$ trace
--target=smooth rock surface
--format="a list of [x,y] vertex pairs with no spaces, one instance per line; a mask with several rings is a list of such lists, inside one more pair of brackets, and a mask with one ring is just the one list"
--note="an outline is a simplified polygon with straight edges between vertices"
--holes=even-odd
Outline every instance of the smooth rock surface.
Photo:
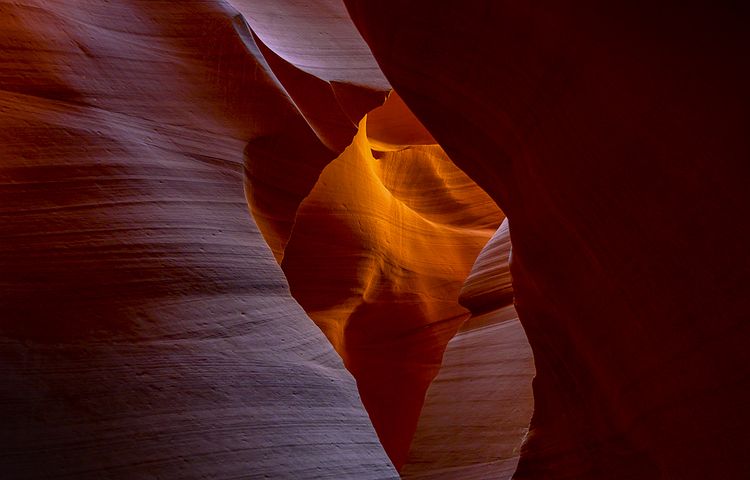
[[351,146],[324,169],[318,181],[301,205],[281,263],[294,296],[325,333],[355,377],[363,401],[384,446],[397,469],[404,463],[428,385],[439,370],[445,346],[469,314],[458,302],[458,294],[476,256],[502,220],[503,214],[480,188],[453,165],[437,145],[424,145],[385,151],[374,151],[367,134],[367,119],[363,120]]
[[243,151],[247,143],[258,138],[306,135],[310,144],[319,141],[279,85],[232,8],[219,1],[28,1],[0,3],[0,378],[0,477],[11,479],[64,478],[394,478],[396,474],[379,443],[350,375],[323,335],[292,298],[282,273],[249,214],[242,186]]
[[[747,479],[750,430],[749,229],[747,225],[749,42],[746,6],[715,3],[487,2],[468,3],[263,0],[167,1],[24,0],[0,3],[0,415],[0,472],[7,478],[394,478],[397,470],[409,478],[624,479]],[[528,387],[535,366],[533,418]]]
[[509,263],[511,251],[511,243],[507,217],[479,254],[459,294],[459,303],[470,310],[475,315],[494,310],[513,303],[513,289]]
[[488,478],[509,479],[515,471],[533,409],[531,382],[534,374],[533,358],[525,335],[512,304],[481,315],[477,315],[466,321],[447,347],[439,373],[429,387],[416,431],[405,466],[399,471],[403,479],[484,479]]

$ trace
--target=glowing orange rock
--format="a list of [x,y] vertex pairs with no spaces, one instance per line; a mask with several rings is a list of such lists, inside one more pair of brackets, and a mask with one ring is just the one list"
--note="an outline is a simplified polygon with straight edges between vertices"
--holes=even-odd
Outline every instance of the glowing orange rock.
[[366,118],[361,123],[353,144],[326,168],[310,194],[301,204],[291,236],[283,255],[282,267],[295,297],[325,333],[357,380],[360,394],[386,450],[398,468],[406,457],[427,387],[439,368],[445,346],[468,313],[458,303],[458,293],[474,259],[503,216],[487,195],[454,166],[438,146],[426,145],[388,151],[372,151],[373,143],[368,139]]

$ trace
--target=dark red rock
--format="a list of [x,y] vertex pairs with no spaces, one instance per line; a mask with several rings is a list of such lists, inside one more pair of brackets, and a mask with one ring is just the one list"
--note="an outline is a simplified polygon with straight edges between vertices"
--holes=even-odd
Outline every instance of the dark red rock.
[[745,478],[748,474],[750,379],[750,332],[747,315],[750,299],[749,231],[743,215],[750,204],[748,181],[748,42],[746,9],[710,2],[659,4],[632,1],[626,5],[599,2],[535,4],[487,1],[482,4],[346,0],[354,20],[390,82],[457,165],[488,191],[509,218],[513,249],[511,266],[517,310],[534,352],[537,374],[534,383],[535,412],[515,478],[596,479],[703,478]]

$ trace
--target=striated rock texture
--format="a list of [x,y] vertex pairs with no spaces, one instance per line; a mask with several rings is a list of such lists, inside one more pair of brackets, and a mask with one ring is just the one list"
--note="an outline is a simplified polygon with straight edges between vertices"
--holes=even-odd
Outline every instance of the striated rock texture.
[[512,304],[502,308],[472,317],[466,322],[447,346],[439,373],[429,387],[407,460],[400,473],[404,479],[509,479],[516,470],[521,446],[527,432],[533,408],[531,383],[534,372],[531,350]]
[[473,314],[479,314],[497,309],[513,303],[513,290],[509,264],[511,251],[511,243],[507,217],[492,237],[481,251],[463,285],[459,295],[459,303],[469,309]]
[[[283,123],[272,131],[252,137],[245,147],[245,168],[246,192],[253,216],[276,258],[280,262],[301,202],[310,192],[323,168],[349,145],[357,130],[357,125],[364,115],[384,102],[390,87],[379,70],[367,47],[348,18],[344,5],[339,1],[325,0],[313,4],[293,0],[271,1],[231,0],[245,17],[235,17],[235,22],[243,25],[246,20],[253,26],[252,37],[245,42],[257,44],[260,51],[259,59],[272,74],[285,101],[269,103],[276,115],[285,114]],[[258,115],[254,121],[262,125],[267,122],[265,115]]]
[[[268,139],[284,138],[290,151],[317,152],[319,167],[311,166],[312,178],[337,154],[320,145],[319,137],[291,101],[235,10],[222,1],[26,1],[0,3],[0,383],[0,476],[9,479],[66,478],[392,478],[396,476],[361,405],[354,382],[325,338],[292,298],[282,272],[249,215],[242,187],[243,152]],[[301,162],[294,165],[304,191]]]
[[526,435],[533,408],[531,385],[534,369],[531,351],[513,305],[512,287],[508,267],[511,248],[506,219],[480,253],[460,292],[459,302],[472,309],[472,317],[465,322],[447,347],[439,373],[428,389],[416,432],[410,448],[406,464],[400,471],[402,478],[460,479],[511,478],[517,466],[521,444]]
[[469,313],[458,302],[459,291],[474,259],[504,216],[488,196],[452,164],[436,144],[395,148],[397,139],[387,136],[389,127],[378,124],[389,117],[383,112],[372,119],[382,145],[389,144],[390,151],[375,150],[367,134],[371,118],[363,120],[351,146],[322,171],[320,178],[297,212],[295,224],[281,264],[296,299],[325,333],[355,377],[363,401],[384,446],[397,469],[403,464],[414,432],[427,387],[439,369],[444,348]]
[[[406,459],[428,385],[438,371],[445,346],[469,313],[457,301],[460,288],[477,254],[504,217],[493,201],[470,179],[456,168],[394,91],[382,106],[388,85],[340,2],[322,2],[312,11],[309,4],[297,2],[234,2],[256,31],[261,53],[306,124],[284,129],[280,135],[253,138],[245,149],[246,190],[252,213],[289,280],[292,293],[325,334],[356,379],[360,395],[387,454],[398,469]],[[304,17],[305,24],[294,23],[295,16]]]
[[447,478],[588,479],[743,479],[750,476],[750,429],[749,229],[743,215],[750,205],[748,121],[749,40],[746,8],[716,3],[472,2],[297,0],[20,0],[0,3],[0,419],[0,468],[3,478],[396,478]]
[[515,477],[519,479],[747,478],[750,389],[749,256],[750,231],[742,215],[750,204],[748,189],[748,56],[747,12],[739,7],[707,2],[659,4],[632,1],[626,5],[597,2],[531,4],[514,2],[447,3],[346,0],[350,13],[390,82],[451,158],[492,196],[507,215],[514,246],[511,264],[516,307],[534,353],[537,374],[534,383],[534,414]]

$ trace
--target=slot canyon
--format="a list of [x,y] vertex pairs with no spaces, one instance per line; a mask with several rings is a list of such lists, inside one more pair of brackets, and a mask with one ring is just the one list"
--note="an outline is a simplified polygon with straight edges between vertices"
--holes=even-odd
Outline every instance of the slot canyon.
[[747,6],[725,2],[549,2],[381,0],[0,0],[0,479],[285,479],[746,480],[750,473],[750,225],[750,52]]

